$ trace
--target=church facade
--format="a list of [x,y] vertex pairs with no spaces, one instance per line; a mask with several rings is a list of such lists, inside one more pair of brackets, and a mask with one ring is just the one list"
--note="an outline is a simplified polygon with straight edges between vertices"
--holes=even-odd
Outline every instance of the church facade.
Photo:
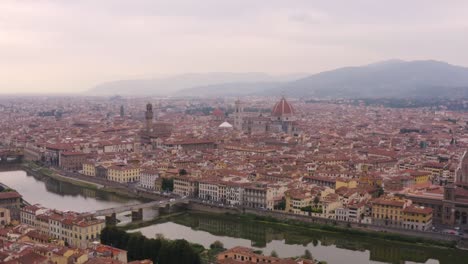
[[294,109],[290,103],[289,104],[283,96],[280,101],[275,104],[269,117],[261,114],[257,116],[248,115],[244,111],[243,103],[238,99],[235,103],[235,107],[233,115],[234,121],[234,129],[250,134],[277,133],[284,133],[292,135],[298,135],[299,131]]

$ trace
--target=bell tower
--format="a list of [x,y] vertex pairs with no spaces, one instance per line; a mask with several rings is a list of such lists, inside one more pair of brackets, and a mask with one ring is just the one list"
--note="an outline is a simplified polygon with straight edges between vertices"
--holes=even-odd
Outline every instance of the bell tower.
[[148,103],[146,106],[145,118],[146,120],[146,131],[149,132],[147,133],[152,132],[153,128],[152,121],[153,123],[153,108],[151,103]]
[[235,101],[234,120],[234,128],[238,130],[242,130],[243,118],[243,110],[244,112],[243,106],[240,100],[239,99]]

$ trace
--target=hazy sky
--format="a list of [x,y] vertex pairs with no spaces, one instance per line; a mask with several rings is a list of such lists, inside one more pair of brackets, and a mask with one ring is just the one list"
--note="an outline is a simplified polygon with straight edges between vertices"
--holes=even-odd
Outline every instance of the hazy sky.
[[191,72],[244,72],[251,71],[278,74],[301,72],[313,73],[342,66],[358,65],[391,58],[412,59],[433,59],[446,61],[453,64],[468,66],[468,1],[442,0],[360,0],[322,1],[306,0],[302,1],[286,0],[165,0],[0,0],[0,92],[69,92],[86,90],[100,82],[119,79]]

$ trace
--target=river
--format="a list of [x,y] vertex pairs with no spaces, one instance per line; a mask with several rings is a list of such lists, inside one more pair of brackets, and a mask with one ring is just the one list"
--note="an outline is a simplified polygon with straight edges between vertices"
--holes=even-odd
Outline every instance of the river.
[[[67,182],[63,182],[50,178],[39,179],[24,172],[25,171],[6,171],[0,172],[0,182],[19,192],[23,197],[23,199],[32,204],[40,204],[45,207],[64,211],[69,210],[79,212],[86,212],[116,207],[128,204],[132,204],[139,203],[140,201],[128,198],[98,190],[76,186]],[[117,217],[121,224],[125,224],[131,221],[128,211],[127,213],[118,214]],[[156,213],[150,209],[144,209],[144,220],[151,220]]]
[[129,231],[134,232],[138,231],[150,238],[154,238],[158,233],[169,239],[185,239],[191,242],[201,244],[207,249],[211,243],[217,240],[221,241],[226,249],[238,246],[250,247],[259,250],[268,256],[274,249],[280,257],[294,257],[303,255],[307,248],[316,259],[325,261],[329,264],[335,264],[350,263],[354,264],[373,263],[392,263],[399,264],[403,263],[450,264],[468,264],[468,252],[454,249],[446,249],[409,244],[336,233],[302,229],[282,225],[258,223],[252,220],[236,219],[232,216],[218,215],[212,215],[192,212],[168,219],[164,222]]

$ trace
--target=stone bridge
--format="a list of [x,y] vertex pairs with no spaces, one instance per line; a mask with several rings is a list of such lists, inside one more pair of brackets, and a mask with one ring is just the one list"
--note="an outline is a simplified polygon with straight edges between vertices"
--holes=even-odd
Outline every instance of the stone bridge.
[[165,208],[170,207],[174,205],[181,204],[188,204],[189,200],[186,198],[175,198],[167,200],[154,201],[146,203],[135,204],[125,205],[118,207],[111,208],[93,211],[87,213],[97,216],[106,216],[106,225],[116,225],[117,221],[116,215],[120,213],[127,212],[131,211],[132,217],[132,221],[138,221],[143,220],[143,208]]
[[24,154],[20,151],[13,150],[7,149],[0,149],[0,163],[1,165],[6,164],[21,163],[23,159]]

